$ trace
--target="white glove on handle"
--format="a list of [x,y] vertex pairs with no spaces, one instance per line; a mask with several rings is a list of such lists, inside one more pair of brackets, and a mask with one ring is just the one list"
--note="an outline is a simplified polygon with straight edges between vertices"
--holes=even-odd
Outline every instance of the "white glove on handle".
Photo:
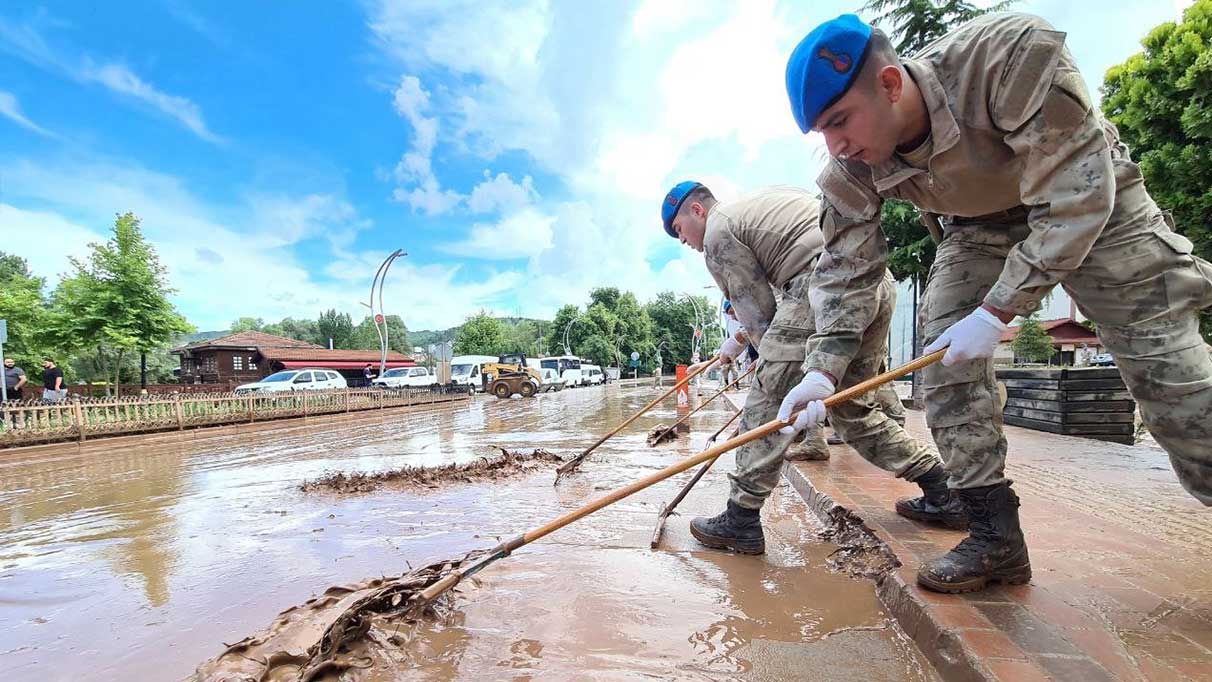
[[822,401],[835,393],[835,387],[830,379],[820,372],[810,371],[803,380],[789,391],[781,403],[777,418],[785,422],[794,410],[803,405],[808,405],[798,416],[793,426],[784,426],[779,432],[785,435],[790,435],[823,422],[827,412]]
[[745,345],[735,340],[734,336],[729,336],[721,345],[718,352],[720,359],[720,365],[725,366],[733,362],[738,355],[744,350]]
[[924,348],[924,352],[930,354],[947,346],[948,350],[941,361],[944,366],[951,366],[957,363],[980,359],[992,358],[1003,331],[1007,330],[1007,325],[983,307],[979,308],[947,329],[935,341]]

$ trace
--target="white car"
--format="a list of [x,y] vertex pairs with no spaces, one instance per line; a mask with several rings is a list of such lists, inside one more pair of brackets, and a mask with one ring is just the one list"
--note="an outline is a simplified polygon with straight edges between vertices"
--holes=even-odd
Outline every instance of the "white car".
[[581,368],[583,381],[585,385],[600,385],[606,383],[606,376],[599,366],[590,364],[582,364]]
[[420,387],[437,384],[437,377],[424,367],[403,367],[388,370],[372,381],[372,386],[384,388]]
[[255,393],[275,393],[308,390],[344,389],[348,386],[345,378],[335,371],[318,368],[284,370],[270,375],[258,381],[237,386],[234,390],[235,394],[240,395]]

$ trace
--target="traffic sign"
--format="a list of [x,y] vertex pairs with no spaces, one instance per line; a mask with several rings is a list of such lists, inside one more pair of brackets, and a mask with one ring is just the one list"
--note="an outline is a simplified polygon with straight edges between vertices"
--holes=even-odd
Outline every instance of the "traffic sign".
[[631,360],[633,361],[637,361],[640,359],[640,355],[637,351],[633,351],[630,356]]
[[374,320],[376,324],[383,324],[384,320],[384,316],[381,314],[377,314],[374,316]]

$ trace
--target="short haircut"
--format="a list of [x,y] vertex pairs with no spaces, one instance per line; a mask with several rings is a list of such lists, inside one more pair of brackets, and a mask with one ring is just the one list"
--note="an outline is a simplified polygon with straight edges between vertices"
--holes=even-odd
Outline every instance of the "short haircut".
[[704,184],[694,189],[685,197],[679,210],[679,214],[683,211],[687,210],[687,207],[693,202],[697,202],[706,206],[714,204],[717,201],[711,191]]
[[875,80],[874,76],[882,67],[900,64],[899,56],[886,33],[877,28],[873,28],[871,36],[864,54],[862,67],[858,78],[865,88],[874,88]]

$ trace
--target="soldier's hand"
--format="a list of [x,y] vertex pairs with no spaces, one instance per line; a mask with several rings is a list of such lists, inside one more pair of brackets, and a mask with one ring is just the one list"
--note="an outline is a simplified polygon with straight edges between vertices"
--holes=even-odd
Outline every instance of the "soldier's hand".
[[718,353],[720,358],[720,362],[721,366],[725,366],[733,362],[738,355],[744,350],[745,345],[737,341],[733,336],[728,336],[721,345]]
[[983,307],[978,307],[975,311],[945,330],[941,336],[923,349],[927,354],[948,348],[941,362],[945,366],[951,366],[957,363],[980,359],[991,359],[1007,325]]
[[819,371],[810,371],[803,380],[789,391],[781,403],[777,418],[786,422],[797,408],[806,407],[797,417],[793,425],[783,427],[779,432],[788,435],[797,433],[809,427],[822,423],[825,419],[826,409],[822,401],[833,394],[836,390],[832,381]]

